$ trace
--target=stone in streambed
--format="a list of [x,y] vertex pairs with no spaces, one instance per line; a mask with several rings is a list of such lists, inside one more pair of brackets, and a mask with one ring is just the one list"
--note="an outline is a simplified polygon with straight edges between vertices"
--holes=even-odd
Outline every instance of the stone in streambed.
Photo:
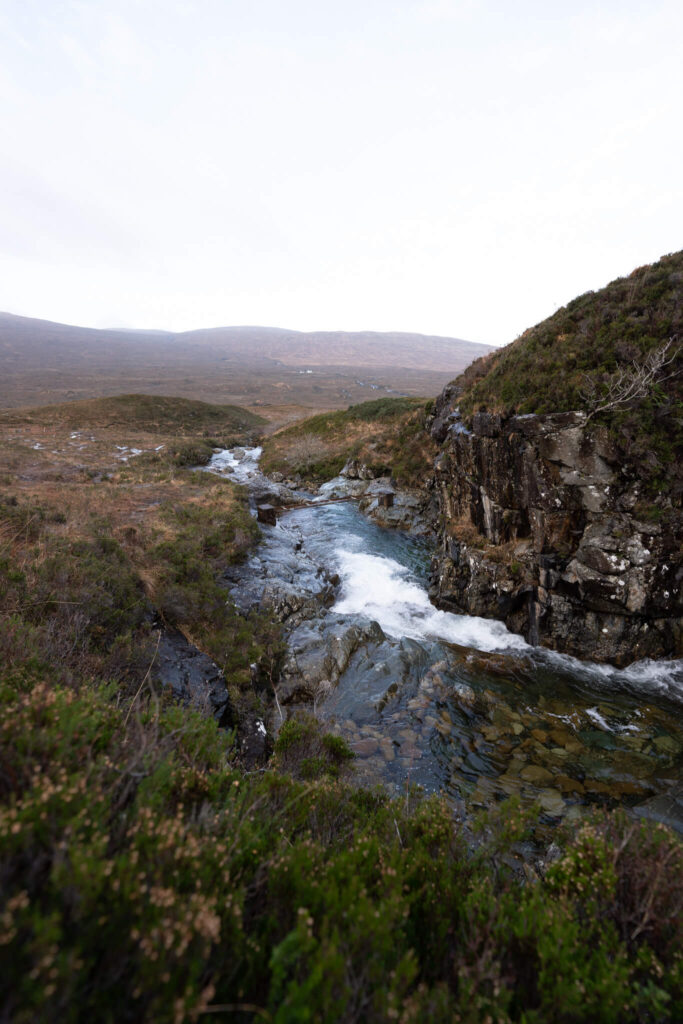
[[566,811],[566,806],[559,791],[548,788],[541,791],[538,795],[538,801],[542,809],[547,813],[553,816],[563,816]]
[[498,784],[504,793],[509,796],[515,795],[519,793],[521,786],[520,778],[506,773],[498,777]]
[[573,794],[571,793],[581,794],[585,793],[585,788],[582,783],[565,775],[557,775],[554,780],[557,785],[563,793]]
[[380,750],[385,761],[393,761],[395,756],[395,750],[393,741],[386,737],[380,741]]
[[379,744],[375,737],[366,737],[364,738],[352,740],[350,744],[352,749],[357,756],[365,758],[369,757],[375,753],[378,749]]
[[652,741],[658,752],[675,756],[679,750],[679,746],[673,738],[667,735],[656,736]]
[[553,780],[553,776],[551,772],[539,765],[526,765],[520,772],[520,776],[524,781],[534,785],[546,785]]

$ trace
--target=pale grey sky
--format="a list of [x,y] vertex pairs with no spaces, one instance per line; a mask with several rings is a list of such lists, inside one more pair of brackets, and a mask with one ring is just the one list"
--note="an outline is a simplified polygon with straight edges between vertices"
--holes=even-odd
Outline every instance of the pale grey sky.
[[0,0],[0,310],[86,325],[186,329],[224,324],[263,324],[304,329],[416,330],[503,344],[578,294],[682,247],[683,4],[678,0],[566,0],[336,0]]

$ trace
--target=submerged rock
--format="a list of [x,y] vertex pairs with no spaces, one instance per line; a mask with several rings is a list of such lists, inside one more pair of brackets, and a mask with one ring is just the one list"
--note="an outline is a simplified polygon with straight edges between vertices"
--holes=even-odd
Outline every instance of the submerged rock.
[[679,783],[667,793],[656,796],[633,808],[633,812],[636,816],[663,823],[683,835],[683,783]]

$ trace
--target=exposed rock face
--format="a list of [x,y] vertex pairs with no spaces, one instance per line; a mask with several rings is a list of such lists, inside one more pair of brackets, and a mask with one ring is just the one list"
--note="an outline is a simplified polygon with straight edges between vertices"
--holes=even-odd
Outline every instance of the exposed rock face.
[[441,507],[441,554],[434,562],[430,595],[436,604],[447,609],[503,619],[510,628],[534,642],[588,659],[624,665],[644,657],[674,657],[682,652],[680,511],[665,505],[653,507],[653,521],[640,519],[635,511],[641,498],[635,469],[622,466],[605,430],[586,423],[584,413],[502,417],[484,413],[475,414],[471,431],[464,428],[455,407],[458,391],[449,387],[438,400],[431,430],[443,447],[434,470]]
[[205,654],[200,651],[177,630],[165,629],[161,634],[153,673],[163,686],[170,686],[175,697],[184,703],[193,703],[210,710],[221,727],[230,727],[235,724],[226,681],[219,667]]

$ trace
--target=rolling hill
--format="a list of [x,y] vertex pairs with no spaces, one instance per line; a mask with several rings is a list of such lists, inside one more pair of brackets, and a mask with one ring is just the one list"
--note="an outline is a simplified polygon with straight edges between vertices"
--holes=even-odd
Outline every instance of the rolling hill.
[[225,404],[262,405],[297,403],[314,407],[335,408],[370,397],[369,390],[432,395],[457,373],[491,347],[458,339],[405,333],[349,332],[301,332],[271,327],[222,327],[178,333],[146,330],[110,330],[86,328],[0,313],[0,407],[41,404],[142,390],[147,393],[174,394]]

